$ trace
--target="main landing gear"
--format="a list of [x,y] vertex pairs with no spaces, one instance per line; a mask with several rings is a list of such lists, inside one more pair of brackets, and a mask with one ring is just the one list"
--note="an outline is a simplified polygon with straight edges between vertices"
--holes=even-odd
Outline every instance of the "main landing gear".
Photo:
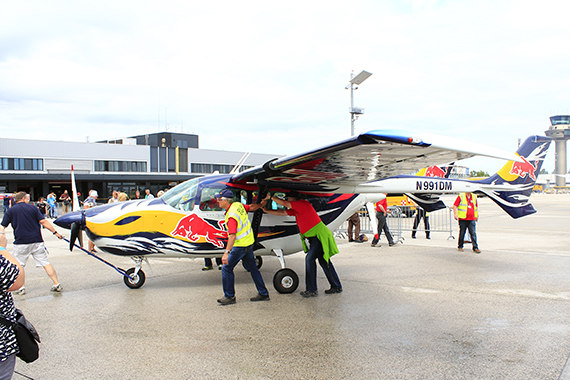
[[273,284],[276,291],[283,294],[287,294],[292,293],[297,289],[299,284],[299,280],[298,276],[294,270],[285,267],[284,257],[281,249],[272,249],[273,253],[277,256],[281,264],[282,268],[275,273],[273,280]]

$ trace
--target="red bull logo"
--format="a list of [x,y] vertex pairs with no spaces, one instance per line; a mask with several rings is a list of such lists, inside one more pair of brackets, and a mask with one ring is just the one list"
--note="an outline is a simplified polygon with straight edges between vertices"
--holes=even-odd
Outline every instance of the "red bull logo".
[[522,178],[526,178],[527,175],[532,179],[536,181],[536,174],[535,176],[536,167],[525,158],[521,156],[521,159],[525,162],[513,162],[512,167],[509,173],[513,175],[516,175]]
[[432,166],[427,168],[424,176],[427,177],[437,177],[444,178],[446,173],[443,169],[438,166]]
[[194,213],[181,219],[180,220],[171,235],[175,237],[181,237],[194,242],[206,241],[214,245],[219,248],[224,248],[225,244],[224,243],[227,239],[227,233],[223,228],[225,221],[218,221],[219,228],[217,228]]

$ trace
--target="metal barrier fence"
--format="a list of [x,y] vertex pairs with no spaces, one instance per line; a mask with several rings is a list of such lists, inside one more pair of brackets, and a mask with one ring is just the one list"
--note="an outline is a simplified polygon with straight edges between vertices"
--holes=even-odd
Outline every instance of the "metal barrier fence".
[[[416,212],[412,212],[408,206],[390,206],[387,220],[387,224],[395,242],[399,242],[403,243],[405,239],[404,235],[411,237],[416,217]],[[447,208],[439,210],[427,214],[430,228],[429,229],[430,235],[433,233],[448,233],[447,239],[454,239],[453,232],[453,227],[457,222],[454,221],[452,208]],[[376,225],[372,226],[367,207],[363,207],[359,212],[360,220],[360,234],[373,235],[376,229]],[[348,223],[346,220],[334,233],[335,237],[343,239],[347,238]],[[425,234],[425,228],[423,218],[419,219],[416,234]],[[372,221],[377,224],[377,220],[374,214]]]

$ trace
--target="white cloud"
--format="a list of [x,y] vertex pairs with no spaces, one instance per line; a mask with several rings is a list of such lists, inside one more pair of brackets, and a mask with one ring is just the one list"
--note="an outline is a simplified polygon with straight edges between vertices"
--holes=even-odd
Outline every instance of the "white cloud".
[[90,6],[62,0],[51,2],[32,1],[7,3],[2,11],[6,16],[0,27],[0,125],[4,137],[30,137],[80,141],[112,138],[166,129],[199,134],[202,148],[233,149],[239,140],[242,150],[290,155],[349,136],[349,93],[344,88],[352,71],[368,70],[374,74],[355,92],[355,104],[366,109],[356,126],[358,131],[390,127],[429,131],[461,137],[500,147],[516,147],[516,139],[544,132],[550,115],[570,113],[566,92],[570,79],[567,73],[569,32],[564,21],[570,7],[563,1],[399,1],[386,2],[366,1],[294,1],[283,3],[222,1],[212,5],[206,2],[168,1],[164,2],[100,1]]

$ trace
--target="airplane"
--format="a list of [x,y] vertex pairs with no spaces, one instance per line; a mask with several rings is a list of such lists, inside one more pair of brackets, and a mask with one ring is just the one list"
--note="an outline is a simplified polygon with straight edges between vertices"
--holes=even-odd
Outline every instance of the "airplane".
[[[235,195],[234,200],[249,204],[265,198],[268,193],[284,195],[293,190],[301,193],[314,207],[327,227],[334,231],[351,215],[368,202],[380,200],[384,193],[412,193],[423,196],[433,193],[473,191],[486,193],[514,218],[536,212],[528,200],[534,183],[534,173],[538,171],[550,142],[548,137],[530,136],[525,143],[525,150],[518,155],[442,137],[388,130],[374,130],[363,134],[304,153],[275,159],[264,164],[238,173],[209,175],[189,180],[174,187],[159,198],[108,204],[66,214],[53,221],[57,225],[71,230],[70,249],[74,248],[78,232],[83,229],[101,251],[120,256],[131,256],[136,266],[125,271],[96,256],[100,260],[113,267],[124,276],[124,282],[130,288],[140,288],[146,280],[141,264],[148,256],[169,257],[221,257],[228,236],[224,228],[224,210],[220,209],[214,199],[214,195],[224,189],[231,189]],[[277,256],[282,267],[273,276],[274,287],[280,293],[292,293],[298,288],[299,280],[295,271],[286,267],[284,256],[302,251],[302,246],[294,217],[264,214],[262,210],[258,210],[250,217],[256,240],[254,250],[260,268],[264,255]],[[406,176],[401,173],[414,173],[423,168],[476,156],[480,155],[508,160],[503,169],[487,180],[475,182],[445,178]],[[438,201],[423,198],[426,207]],[[268,202],[266,208],[277,209],[277,205]]]

